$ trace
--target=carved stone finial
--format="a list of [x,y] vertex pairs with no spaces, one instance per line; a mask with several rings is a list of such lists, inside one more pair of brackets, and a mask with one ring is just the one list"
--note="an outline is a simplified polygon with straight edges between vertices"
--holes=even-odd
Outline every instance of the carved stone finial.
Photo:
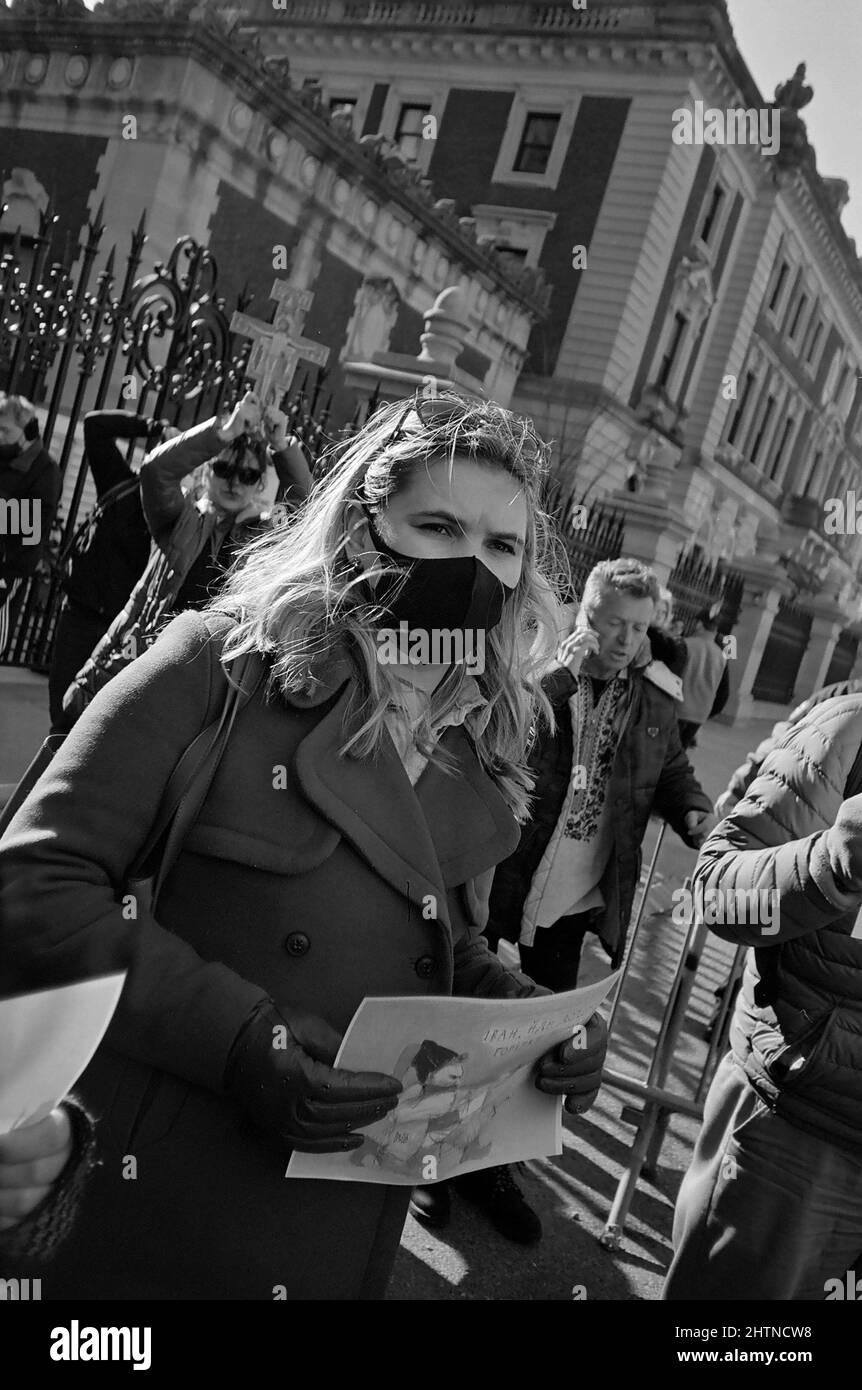
[[446,372],[450,372],[467,341],[469,330],[467,319],[466,297],[461,287],[453,286],[441,292],[425,319],[425,330],[420,338],[421,350],[418,360],[422,362],[433,362],[445,368]]
[[805,85],[806,63],[800,63],[794,72],[793,77],[775,88],[775,104],[780,107],[798,112],[812,100],[814,93],[812,87]]

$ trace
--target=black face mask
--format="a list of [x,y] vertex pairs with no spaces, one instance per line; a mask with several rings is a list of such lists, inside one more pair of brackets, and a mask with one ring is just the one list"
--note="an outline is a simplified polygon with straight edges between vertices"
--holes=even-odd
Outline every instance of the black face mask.
[[373,601],[388,610],[394,625],[405,622],[412,631],[490,631],[499,623],[505,601],[516,591],[498,579],[488,567],[474,556],[447,558],[423,558],[406,555],[391,548],[380,536],[371,513],[365,508],[371,534],[376,548],[384,556],[402,569],[402,574],[385,574],[378,579]]

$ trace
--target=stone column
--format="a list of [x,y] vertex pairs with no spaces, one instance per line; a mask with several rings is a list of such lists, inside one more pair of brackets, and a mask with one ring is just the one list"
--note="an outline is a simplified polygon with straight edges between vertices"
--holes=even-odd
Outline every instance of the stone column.
[[819,595],[809,606],[814,616],[808,645],[802,660],[796,680],[795,695],[798,704],[823,686],[835,646],[846,622],[845,614],[835,600]]
[[717,716],[717,722],[732,724],[752,716],[754,709],[752,690],[781,597],[789,593],[791,586],[775,556],[764,554],[734,562],[734,569],[744,577],[739,619],[733,633],[736,643],[736,657],[729,659],[730,697],[721,715]]

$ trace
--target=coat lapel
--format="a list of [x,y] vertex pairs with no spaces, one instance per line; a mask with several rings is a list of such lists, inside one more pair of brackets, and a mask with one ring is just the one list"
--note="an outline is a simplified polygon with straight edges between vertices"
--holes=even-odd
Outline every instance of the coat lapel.
[[351,687],[349,682],[343,686],[333,706],[297,747],[294,765],[299,784],[308,800],[353,846],[390,885],[421,908],[425,897],[435,897],[439,916],[449,925],[445,909],[445,886],[441,878],[434,843],[411,784],[388,733],[382,753],[374,762],[341,756],[339,751],[345,739],[345,715]]
[[329,672],[314,696],[304,699],[293,697],[291,702],[307,706],[329,697],[334,702],[297,748],[294,763],[297,779],[305,797],[329,823],[335,827],[388,883],[421,909],[429,894],[437,900],[437,914],[447,927],[446,890],[488,870],[512,853],[519,841],[519,828],[502,796],[483,773],[463,728],[458,726],[446,730],[439,744],[457,763],[454,773],[447,773],[431,762],[413,788],[388,732],[381,753],[372,763],[341,756],[339,751],[345,739],[345,715],[352,687],[348,677],[332,697],[333,675],[344,676],[347,668],[341,666]]

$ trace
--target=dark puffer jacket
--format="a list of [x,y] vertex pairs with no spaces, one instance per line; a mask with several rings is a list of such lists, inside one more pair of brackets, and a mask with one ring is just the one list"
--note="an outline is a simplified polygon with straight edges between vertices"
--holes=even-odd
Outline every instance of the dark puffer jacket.
[[862,680],[848,679],[820,689],[795,708],[786,719],[775,724],[769,737],[760,744],[755,751],[749,754],[746,762],[736,769],[729,783],[726,794],[739,801],[757,775],[766,757],[779,745],[790,729],[804,719],[814,707],[826,701],[843,695],[862,692]]
[[778,918],[772,924],[742,923],[710,926],[723,939],[751,946],[731,1031],[731,1047],[757,1093],[785,1119],[858,1155],[862,1152],[862,940],[850,937],[862,899],[862,874],[856,879],[848,869],[851,853],[862,861],[862,827],[840,810],[843,801],[862,792],[862,694],[850,694],[816,705],[766,759],[743,800],[708,838],[699,857],[694,877],[695,890],[722,890],[721,904],[728,902],[728,890],[777,892]]
[[[678,702],[654,681],[667,681],[667,673],[655,670],[647,643],[641,664],[637,659],[630,670],[632,686],[631,702],[613,766],[609,796],[614,809],[614,847],[599,886],[606,904],[595,911],[592,929],[599,935],[616,968],[622,959],[641,863],[641,843],[652,811],[664,817],[688,845],[685,817],[690,810],[712,812],[712,803],[700,786],[680,744],[677,722]],[[573,753],[573,734],[568,703],[577,683],[567,668],[556,668],[542,683],[558,717],[555,734],[544,733],[536,745],[529,764],[536,775],[532,818],[523,828],[519,848],[496,869],[490,901],[489,936],[518,941],[526,898],[560,815],[569,784]]]

